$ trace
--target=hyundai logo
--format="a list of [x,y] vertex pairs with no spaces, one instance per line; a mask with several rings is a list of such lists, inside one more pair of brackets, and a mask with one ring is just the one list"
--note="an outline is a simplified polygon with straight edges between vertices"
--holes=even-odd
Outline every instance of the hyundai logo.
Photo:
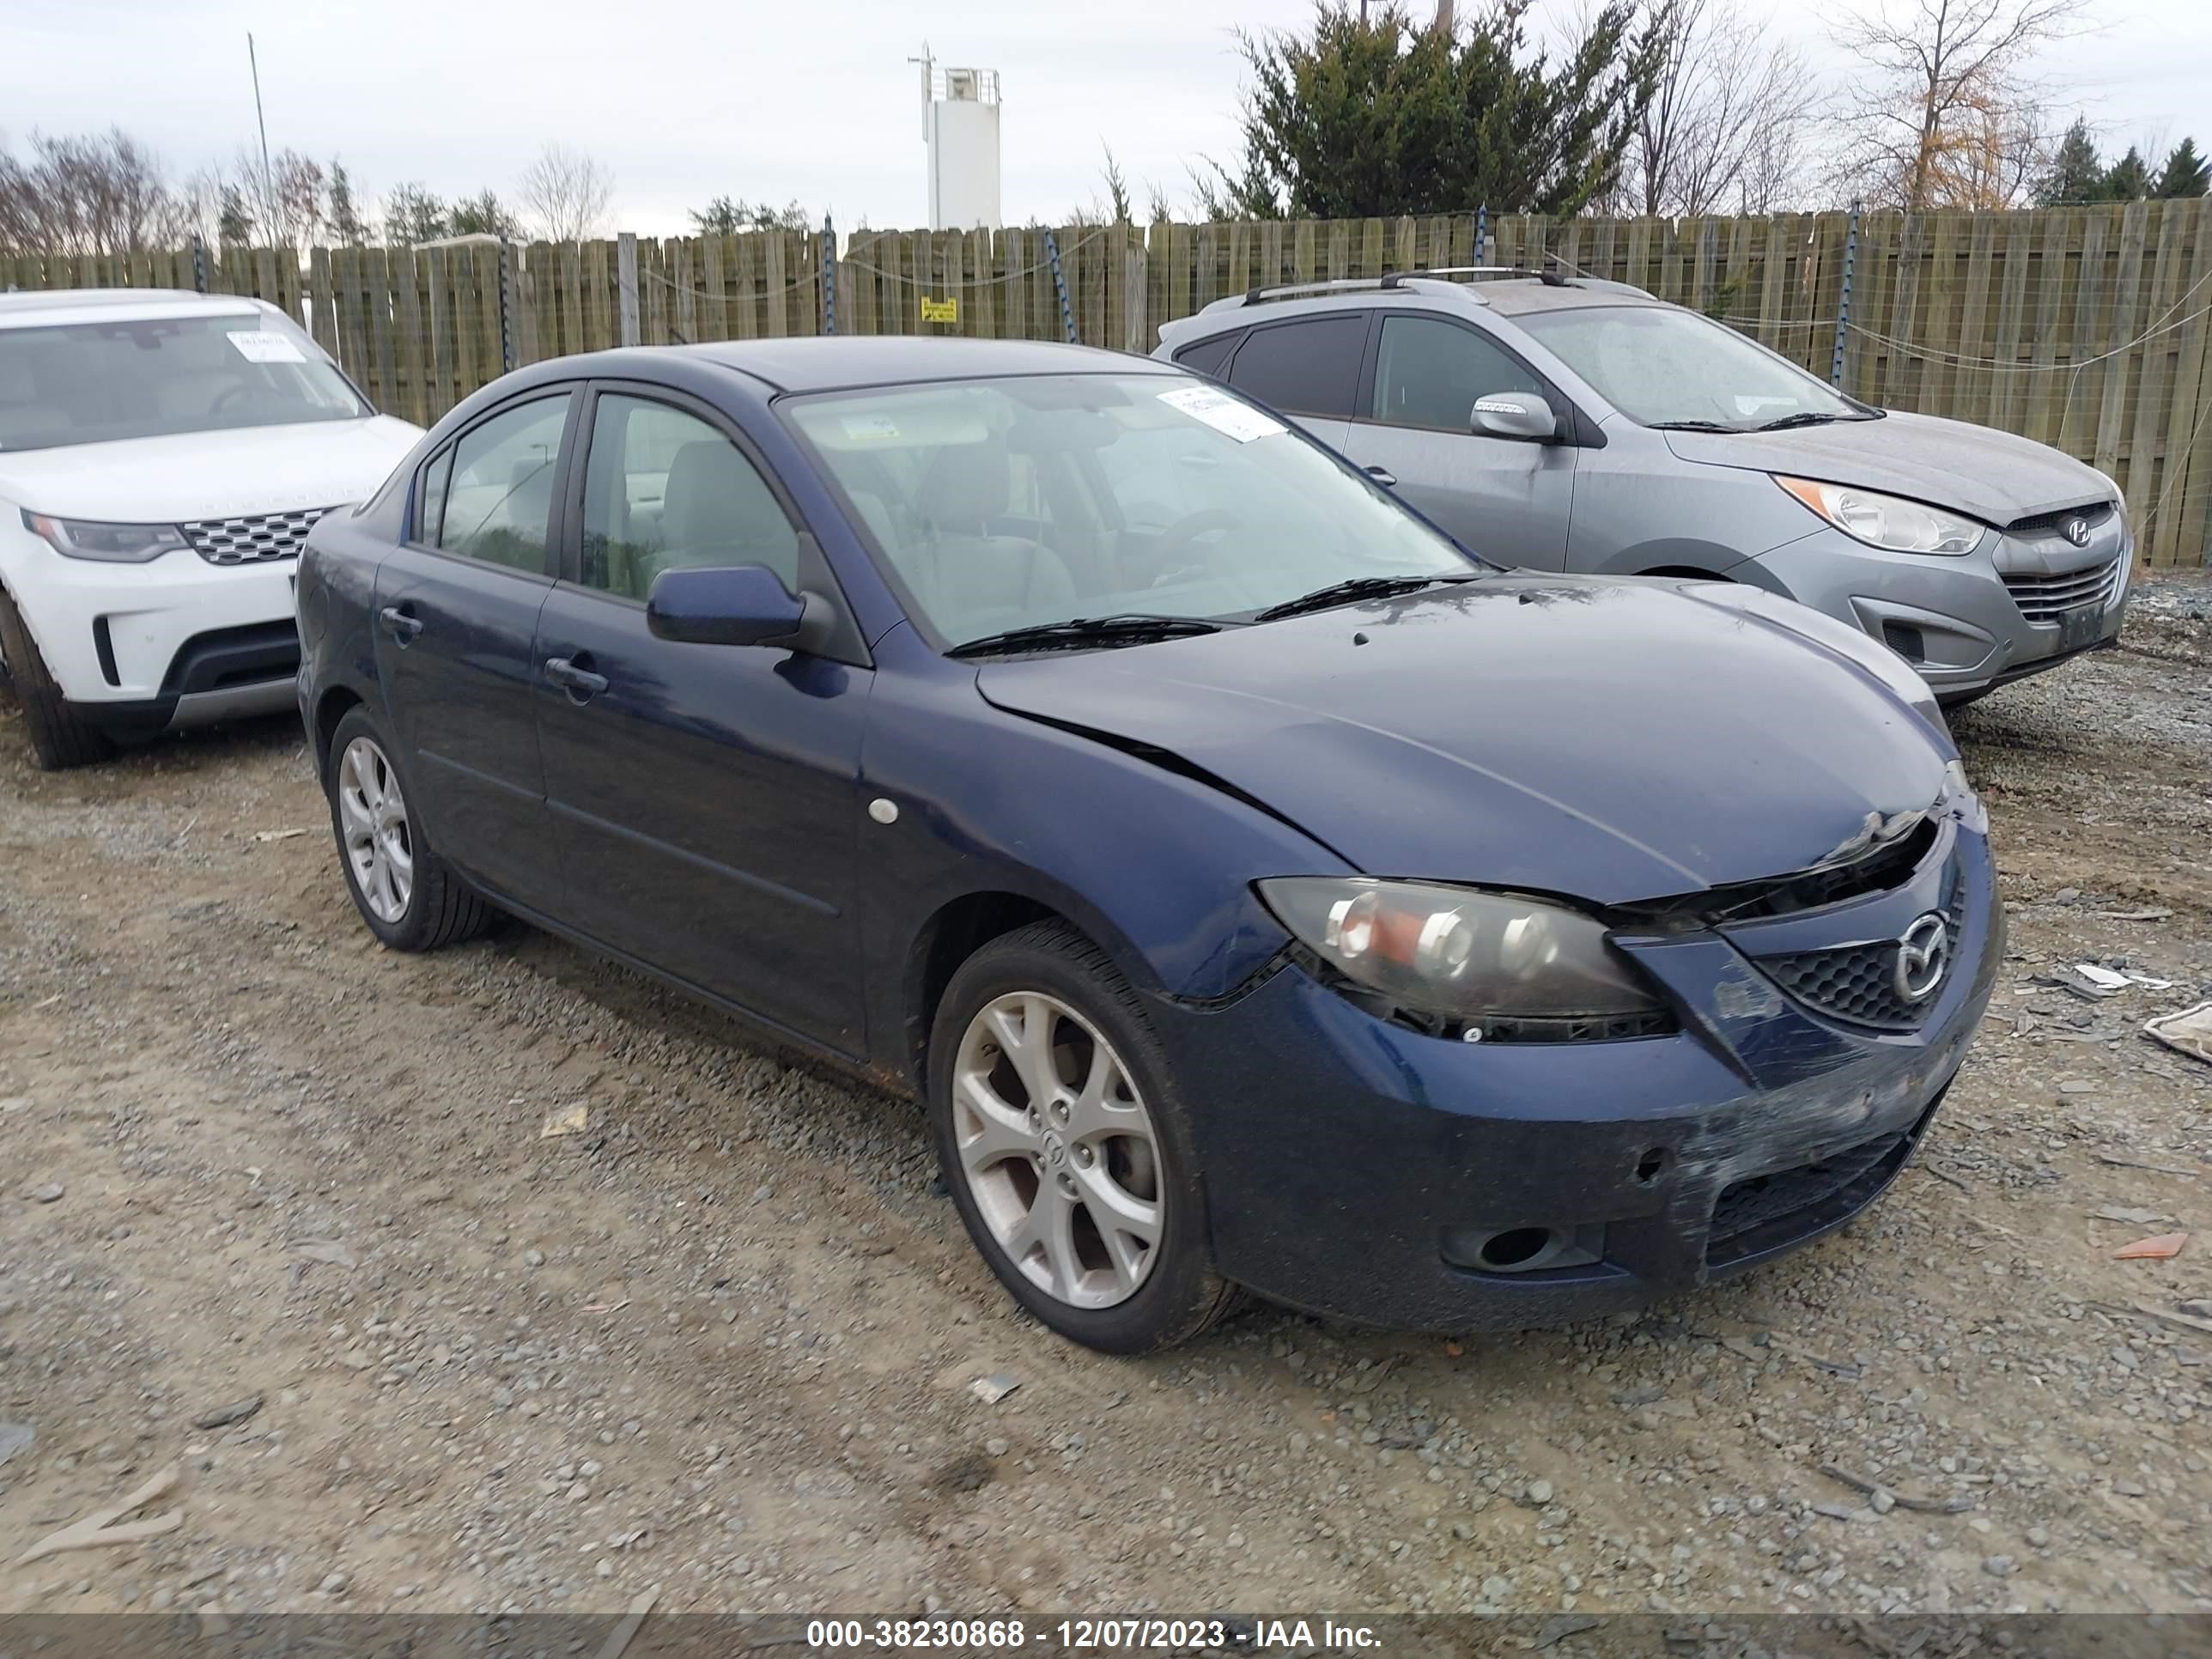
[[2090,540],[2090,526],[2087,520],[2078,516],[2067,520],[2063,527],[2063,532],[2069,541],[2078,547],[2086,547]]
[[1942,982],[1948,968],[1950,946],[1949,927],[1943,915],[1931,912],[1919,916],[1899,938],[1893,972],[1893,986],[1899,997],[1907,1004],[1918,1004],[1931,995]]

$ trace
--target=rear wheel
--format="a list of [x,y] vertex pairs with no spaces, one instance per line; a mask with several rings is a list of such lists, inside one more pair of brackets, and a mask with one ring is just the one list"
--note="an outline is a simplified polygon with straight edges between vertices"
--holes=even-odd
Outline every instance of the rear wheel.
[[36,762],[42,769],[56,770],[96,763],[112,757],[116,747],[109,737],[65,702],[10,595],[0,588],[0,669],[4,669],[21,707]]
[[1199,1334],[1235,1305],[1236,1291],[1213,1272],[1206,1232],[1204,1200],[1186,1116],[1140,1002],[1103,953],[1062,923],[1028,926],[985,945],[956,973],[938,1010],[930,1052],[930,1113],[945,1182],[970,1235],[993,1270],[1022,1305],[1062,1336],[1105,1352],[1129,1353],[1165,1347]]
[[433,848],[409,805],[405,786],[383,737],[364,708],[355,708],[340,720],[331,739],[326,787],[341,863],[349,892],[363,920],[380,939],[390,948],[411,951],[430,950],[471,937],[484,927],[490,910]]

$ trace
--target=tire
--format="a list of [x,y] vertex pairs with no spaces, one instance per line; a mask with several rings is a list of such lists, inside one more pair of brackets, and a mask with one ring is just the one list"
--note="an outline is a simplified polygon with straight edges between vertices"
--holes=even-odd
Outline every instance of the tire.
[[42,770],[58,770],[98,763],[112,758],[116,746],[107,734],[65,702],[10,595],[0,588],[0,660],[3,660],[22,712],[36,763]]
[[[1131,1354],[1168,1347],[1195,1337],[1234,1309],[1239,1292],[1212,1269],[1203,1191],[1188,1117],[1145,1011],[1133,990],[1103,953],[1064,922],[1035,923],[988,943],[957,970],[936,1011],[928,1065],[929,1115],[946,1186],[978,1250],[1018,1303],[1062,1337],[1106,1353]],[[1043,1112],[1023,1112],[1035,1098],[1016,1056],[1025,1052],[1051,1069],[1031,1073],[1048,1097]],[[1046,1047],[1026,1048],[1042,1021]]]
[[388,948],[411,952],[432,950],[469,939],[484,929],[491,908],[438,854],[410,808],[405,781],[392,757],[392,747],[363,708],[356,707],[342,717],[331,738],[325,784],[341,867],[356,909],[373,933]]

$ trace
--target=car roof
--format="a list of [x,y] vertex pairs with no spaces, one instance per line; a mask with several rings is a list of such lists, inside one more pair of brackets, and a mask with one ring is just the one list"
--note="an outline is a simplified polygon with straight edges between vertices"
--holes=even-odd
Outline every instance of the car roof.
[[744,372],[781,392],[810,392],[834,388],[990,377],[1076,374],[1139,374],[1161,371],[1162,366],[1140,356],[1056,343],[926,337],[817,336],[707,343],[660,349],[713,361]]
[[1352,309],[1394,308],[1489,312],[1507,317],[1582,307],[1630,306],[1672,308],[1670,303],[1627,284],[1579,276],[1550,283],[1534,276],[1485,276],[1476,282],[1411,270],[1376,278],[1340,280],[1254,289],[1212,302],[1194,315],[1163,325],[1159,336],[1164,345],[1178,346],[1204,337],[1268,322]]
[[264,308],[251,296],[199,294],[185,290],[151,289],[82,289],[0,292],[0,328],[57,325],[83,322],[147,320],[210,314],[260,315]]

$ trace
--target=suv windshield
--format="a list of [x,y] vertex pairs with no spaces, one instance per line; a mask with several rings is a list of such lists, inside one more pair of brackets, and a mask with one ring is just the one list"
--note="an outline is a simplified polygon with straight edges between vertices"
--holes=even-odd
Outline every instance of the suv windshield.
[[373,414],[337,372],[301,337],[259,311],[0,329],[0,451],[11,452],[221,429],[358,418]]
[[1014,629],[1084,618],[1133,617],[1237,621],[1346,579],[1466,575],[1483,567],[1384,493],[1263,411],[1219,387],[1184,376],[1091,374],[903,386],[787,399],[779,406],[841,487],[856,523],[865,525],[916,616],[949,647]]
[[1592,307],[1535,313],[1515,319],[1622,412],[1647,427],[1682,424],[1753,430],[1790,416],[1839,420],[1870,418],[1873,413],[1725,325],[1695,313],[1661,307]]

